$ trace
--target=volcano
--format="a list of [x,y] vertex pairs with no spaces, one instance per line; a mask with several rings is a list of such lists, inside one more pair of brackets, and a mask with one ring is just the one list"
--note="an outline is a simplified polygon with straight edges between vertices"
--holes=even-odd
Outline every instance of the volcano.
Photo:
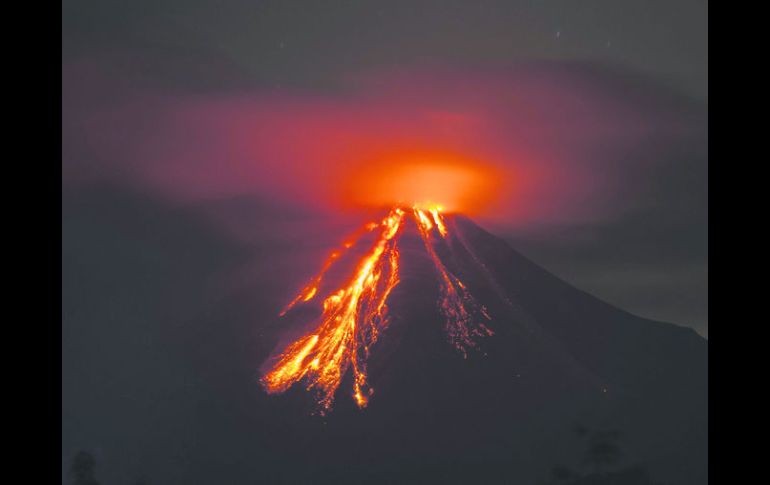
[[[266,472],[271,483],[536,483],[558,475],[559,483],[654,483],[634,470],[661,483],[707,484],[707,341],[688,328],[640,318],[605,303],[559,280],[462,215],[441,213],[438,207],[393,208],[382,220],[369,223],[340,245],[277,318],[284,337],[263,367],[261,382],[269,395],[262,413],[277,465]],[[623,470],[612,476],[612,466]]]

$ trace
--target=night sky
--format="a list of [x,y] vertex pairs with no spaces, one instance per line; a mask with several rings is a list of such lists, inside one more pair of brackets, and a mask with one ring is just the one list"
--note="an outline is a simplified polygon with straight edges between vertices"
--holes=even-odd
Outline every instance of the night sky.
[[[610,188],[580,195],[580,203],[596,203],[617,209],[588,217],[563,217],[553,224],[546,218],[523,229],[510,217],[490,226],[526,255],[577,286],[623,308],[646,317],[692,326],[705,337],[708,333],[707,298],[707,6],[705,2],[364,2],[182,2],[95,2],[71,1],[63,3],[64,129],[64,171],[70,163],[77,175],[100,171],[96,162],[82,162],[82,152],[96,149],[78,127],[81,105],[109,111],[111,101],[134,90],[150,90],[168,96],[212,99],[264,91],[273,96],[344,96],[350,76],[373,71],[442,69],[500,77],[499,70],[538,73],[559,90],[581,89],[611,91],[610,101],[626,103],[620,115],[648,112],[641,120],[649,128],[634,140],[622,133],[605,135],[583,158],[567,155],[560,164],[568,169],[584,164],[589,177],[611,175]],[[88,84],[91,78],[109,79],[110,88],[90,89],[76,97],[77,108],[67,111],[67,95]],[[559,106],[543,108],[552,123],[560,122]],[[582,124],[579,110],[564,131]],[[560,131],[544,143],[560,145]],[[677,130],[667,127],[674,118],[679,124]],[[594,114],[590,98],[585,113]],[[449,76],[433,73],[440,80]]]
[[[63,2],[62,93],[64,418],[83,415],[72,410],[94,398],[94,387],[127,399],[111,404],[145,410],[160,421],[177,413],[139,395],[168,392],[163,383],[172,378],[181,389],[194,388],[199,376],[179,362],[190,356],[165,352],[159,342],[217,338],[212,329],[184,326],[220,303],[228,289],[247,287],[251,270],[276,274],[312,268],[343,230],[361,222],[361,208],[342,204],[340,174],[405,150],[458,153],[502,172],[495,202],[467,210],[473,219],[539,265],[578,288],[635,315],[691,327],[708,338],[708,94],[707,1],[323,1],[120,1],[68,0]],[[122,433],[125,422],[103,429],[64,419],[63,470],[76,450],[87,446],[100,460],[110,433]],[[136,422],[136,434],[124,438],[139,450],[121,457],[124,469],[141,462],[151,470],[170,466],[153,462],[171,436],[144,443],[140,430],[153,424]],[[274,309],[294,290],[296,279],[263,286],[254,304]],[[135,362],[139,370],[99,375],[93,363],[115,370],[139,348],[149,352]],[[282,268],[278,262],[290,257],[285,240],[308,250]],[[284,257],[255,263],[252,252],[273,252]],[[98,408],[93,422],[107,422],[108,411]],[[154,376],[137,385],[134,373]]]

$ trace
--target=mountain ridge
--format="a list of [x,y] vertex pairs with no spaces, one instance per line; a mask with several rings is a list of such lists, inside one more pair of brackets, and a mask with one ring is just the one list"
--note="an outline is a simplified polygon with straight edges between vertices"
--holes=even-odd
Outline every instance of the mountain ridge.
[[[448,215],[449,237],[430,239],[448,270],[464,281],[473,296],[489,311],[492,336],[481,338],[465,359],[448,344],[443,330],[445,322],[438,309],[438,276],[414,228],[407,225],[400,239],[401,257],[400,280],[389,301],[392,320],[372,349],[368,366],[374,393],[367,409],[359,410],[351,404],[349,379],[340,386],[333,411],[324,420],[335,439],[318,438],[329,451],[317,464],[345,483],[328,462],[335,455],[353,453],[364,436],[372,436],[378,443],[359,459],[380,470],[382,483],[405,478],[404,467],[428,481],[440,472],[434,467],[418,467],[412,461],[429,460],[444,464],[445,483],[462,483],[484,475],[490,483],[529,483],[537,478],[536,467],[548,468],[541,455],[530,456],[529,447],[547,448],[553,460],[570,455],[562,443],[569,442],[570,428],[577,424],[616,429],[625,436],[628,455],[648,464],[652,474],[683,484],[704,483],[707,457],[707,341],[692,331],[669,323],[649,321],[617,308],[559,279],[515,251],[507,242],[482,229],[467,217]],[[418,433],[411,445],[396,444],[404,433]],[[301,390],[271,400],[303,399]]]

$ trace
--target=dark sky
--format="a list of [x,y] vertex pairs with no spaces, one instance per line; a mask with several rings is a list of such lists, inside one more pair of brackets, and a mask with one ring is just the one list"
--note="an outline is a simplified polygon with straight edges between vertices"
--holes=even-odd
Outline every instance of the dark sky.
[[[587,173],[606,173],[613,182],[609,204],[618,208],[592,217],[553,221],[521,227],[498,220],[488,224],[522,253],[574,285],[640,316],[688,325],[707,337],[707,165],[707,3],[703,1],[412,1],[373,2],[360,0],[315,2],[105,1],[63,1],[63,68],[109,77],[111,88],[76,95],[78,110],[64,112],[64,165],[76,167],[75,179],[99,164],[110,165],[103,152],[84,165],[79,157],[97,144],[83,138],[77,112],[81,105],[110,108],[115,93],[148,90],[168,96],[225,96],[266,90],[321,95],[338,92],[348,76],[376,69],[414,70],[433,65],[473,73],[520,65],[548,65],[546,78],[570,89],[575,82],[610,94],[609,102],[626,101],[625,111],[655,112],[639,119],[650,128],[632,142],[608,139],[618,145]],[[78,91],[79,73],[74,80],[65,76],[64,95]],[[657,119],[686,126],[682,131],[658,129]],[[152,102],[135,109],[152,113]]]

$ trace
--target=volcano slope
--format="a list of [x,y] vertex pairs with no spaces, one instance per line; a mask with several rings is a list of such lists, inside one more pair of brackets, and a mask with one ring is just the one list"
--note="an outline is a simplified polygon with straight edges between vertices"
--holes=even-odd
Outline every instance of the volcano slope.
[[[368,381],[374,390],[366,408],[361,410],[353,398],[353,372],[345,373],[331,410],[323,416],[312,415],[317,406],[301,382],[279,396],[265,396],[257,419],[270,434],[269,444],[274,461],[260,470],[274,483],[533,483],[550,478],[551,469],[571,470],[572,476],[593,472],[595,478],[616,468],[635,467],[662,483],[707,484],[707,341],[691,330],[671,324],[642,319],[607,304],[563,282],[514,251],[508,244],[461,215],[446,215],[447,238],[433,231],[430,243],[447,270],[458,277],[490,317],[484,322],[492,335],[480,337],[465,355],[449,342],[445,316],[439,309],[440,275],[420,235],[419,223],[405,218],[399,239],[399,280],[387,300],[389,321],[367,359]],[[284,331],[311,332],[321,310],[309,303],[290,311],[279,323]],[[590,434],[616,437],[615,444],[593,440],[584,454],[579,437]],[[350,275],[342,270],[329,275],[330,286]],[[645,483],[632,473],[629,483]]]

